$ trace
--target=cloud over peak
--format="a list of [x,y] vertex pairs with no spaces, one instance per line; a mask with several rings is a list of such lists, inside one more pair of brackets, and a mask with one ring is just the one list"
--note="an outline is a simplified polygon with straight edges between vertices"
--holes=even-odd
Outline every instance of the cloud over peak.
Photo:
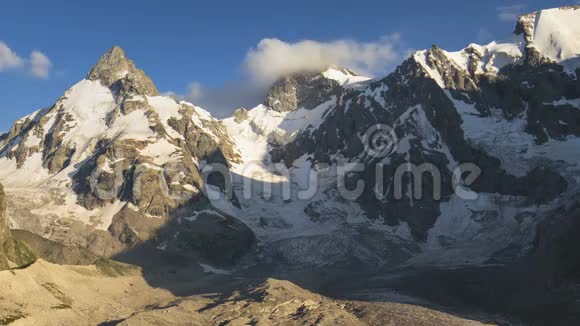
[[326,42],[311,40],[304,40],[293,43],[289,43],[275,38],[262,39],[255,48],[251,49],[247,54],[244,62],[244,66],[251,79],[259,83],[270,83],[284,76],[301,71],[319,71],[330,65],[336,65],[351,69],[361,74],[372,76],[386,72],[387,68],[401,57],[397,49],[400,37],[397,33],[385,36],[374,42],[359,42],[351,40],[338,40]]
[[210,111],[217,117],[227,117],[238,107],[250,108],[261,103],[269,87],[280,78],[297,72],[308,71],[323,71],[327,66],[335,65],[350,69],[362,75],[373,77],[380,76],[387,73],[406,53],[399,46],[400,36],[396,33],[381,37],[376,42],[361,42],[345,39],[324,42],[312,40],[303,40],[296,42],[286,42],[276,38],[262,39],[255,47],[250,49],[241,63],[242,68],[245,73],[241,80],[227,82],[220,87],[207,87],[198,82],[193,82],[188,85],[185,94],[179,95],[171,92],[165,93],[181,99],[185,99]]
[[24,69],[28,71],[32,76],[43,79],[49,79],[51,69],[53,64],[49,58],[43,53],[39,51],[32,51],[28,59],[24,59],[15,52],[4,42],[0,40],[0,72],[11,70],[17,70]]

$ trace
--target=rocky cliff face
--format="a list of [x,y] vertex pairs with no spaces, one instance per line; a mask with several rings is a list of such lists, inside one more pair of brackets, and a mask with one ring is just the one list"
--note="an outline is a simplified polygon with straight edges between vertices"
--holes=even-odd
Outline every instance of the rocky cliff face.
[[89,72],[86,79],[100,82],[104,86],[110,88],[120,94],[124,94],[130,91],[140,95],[155,96],[159,95],[157,88],[148,76],[142,70],[138,69],[132,61],[126,58],[125,51],[116,45],[105,54],[99,60]]
[[6,208],[6,202],[4,190],[0,184],[0,249],[0,270],[4,270],[10,268],[10,254],[13,250],[13,246],[14,248],[12,237],[10,233],[9,226],[9,220]]
[[309,110],[328,100],[331,96],[335,96],[342,91],[349,88],[362,88],[370,78],[359,75],[345,68],[334,66],[329,66],[324,71],[306,72],[298,72],[280,79],[273,84],[268,93],[264,101],[264,105],[277,112],[284,112],[295,111],[301,108]]
[[23,243],[13,238],[9,228],[9,218],[7,213],[6,200],[3,186],[0,183],[0,270],[4,270],[15,267],[26,265],[33,262],[35,258],[29,248]]
[[273,110],[279,112],[283,112],[294,111],[300,108],[314,108],[325,99],[337,92],[340,86],[337,81],[323,77],[319,72],[308,73],[299,73],[285,77],[277,81],[271,88],[265,99],[264,104]]

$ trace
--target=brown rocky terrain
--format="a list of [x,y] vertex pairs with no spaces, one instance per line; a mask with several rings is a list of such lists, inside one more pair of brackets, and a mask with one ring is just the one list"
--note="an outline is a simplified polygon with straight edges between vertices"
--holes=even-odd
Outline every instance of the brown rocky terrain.
[[[393,303],[371,303],[335,300],[309,292],[287,281],[269,279],[262,283],[247,286],[242,290],[227,294],[207,292],[185,297],[178,297],[164,289],[151,287],[145,280],[138,269],[127,269],[120,274],[114,273],[102,266],[61,266],[38,260],[27,268],[0,272],[0,324],[27,325],[224,325],[427,325],[493,325],[414,305]],[[190,282],[199,286],[206,286],[220,280],[210,276]]]

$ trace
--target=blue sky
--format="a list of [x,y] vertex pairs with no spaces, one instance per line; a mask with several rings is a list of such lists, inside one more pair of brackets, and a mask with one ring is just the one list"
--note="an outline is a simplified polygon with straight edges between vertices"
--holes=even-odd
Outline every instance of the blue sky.
[[23,1],[4,2],[0,11],[0,131],[6,131],[13,121],[37,109],[51,105],[66,89],[82,79],[99,57],[114,44],[122,46],[130,58],[151,77],[162,92],[174,92],[195,98],[197,91],[207,94],[233,94],[264,75],[248,73],[248,51],[255,49],[262,39],[275,38],[290,46],[304,40],[316,40],[321,46],[337,40],[349,40],[351,46],[386,47],[385,63],[368,66],[368,73],[381,74],[399,61],[408,50],[425,48],[434,43],[446,49],[457,50],[472,42],[486,42],[508,35],[514,28],[514,14],[574,3],[576,1],[501,1],[497,0],[475,1],[357,1],[295,0],[286,2],[268,1],[136,1],[132,0],[118,1],[103,0],[88,2],[74,1]]

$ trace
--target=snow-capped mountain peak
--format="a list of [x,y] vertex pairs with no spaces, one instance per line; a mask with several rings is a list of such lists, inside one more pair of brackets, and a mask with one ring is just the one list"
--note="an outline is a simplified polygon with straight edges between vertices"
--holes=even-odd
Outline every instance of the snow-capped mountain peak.
[[548,9],[523,15],[519,17],[514,33],[504,41],[494,41],[486,45],[471,44],[461,50],[452,52],[441,49],[435,46],[429,50],[416,51],[412,58],[423,67],[430,77],[443,87],[449,86],[445,70],[449,70],[449,67],[442,68],[447,65],[453,66],[471,79],[481,75],[497,75],[502,68],[514,64],[525,64],[536,65],[544,63],[555,63],[563,66],[567,72],[573,75],[576,68],[580,67],[580,16],[580,6],[569,6],[560,8]]
[[580,6],[569,6],[543,10],[520,16],[516,28],[516,34],[523,34],[526,44],[526,50],[529,63],[539,62],[543,59],[562,64],[566,67],[573,71],[576,67],[580,67],[580,38],[577,37],[580,32]]
[[309,110],[317,106],[333,95],[336,95],[341,89],[356,88],[362,88],[371,78],[358,75],[350,70],[335,66],[331,66],[322,71],[312,72],[298,72],[281,78],[272,85],[265,99],[264,104],[273,110],[279,112],[295,111],[301,108]]
[[[41,214],[31,213],[37,220],[35,227],[40,234],[51,234],[56,220],[65,220],[75,225],[79,232],[53,235],[80,246],[88,246],[87,241],[97,240],[98,244],[94,251],[106,255],[148,239],[154,230],[167,222],[170,217],[179,218],[193,211],[185,207],[204,205],[203,182],[199,169],[201,162],[229,164],[237,160],[232,148],[231,140],[220,123],[206,111],[186,102],[178,102],[169,97],[159,96],[156,88],[150,78],[131,61],[120,47],[112,47],[92,68],[86,78],[71,87],[52,107],[38,111],[15,124],[7,135],[0,138],[0,180],[10,189],[21,189],[25,197],[21,201]],[[26,198],[31,191],[43,200],[30,203]],[[166,245],[170,247],[179,238],[169,231],[170,235]],[[15,226],[27,225],[26,217],[14,221]],[[229,219],[215,213],[221,221]]]

